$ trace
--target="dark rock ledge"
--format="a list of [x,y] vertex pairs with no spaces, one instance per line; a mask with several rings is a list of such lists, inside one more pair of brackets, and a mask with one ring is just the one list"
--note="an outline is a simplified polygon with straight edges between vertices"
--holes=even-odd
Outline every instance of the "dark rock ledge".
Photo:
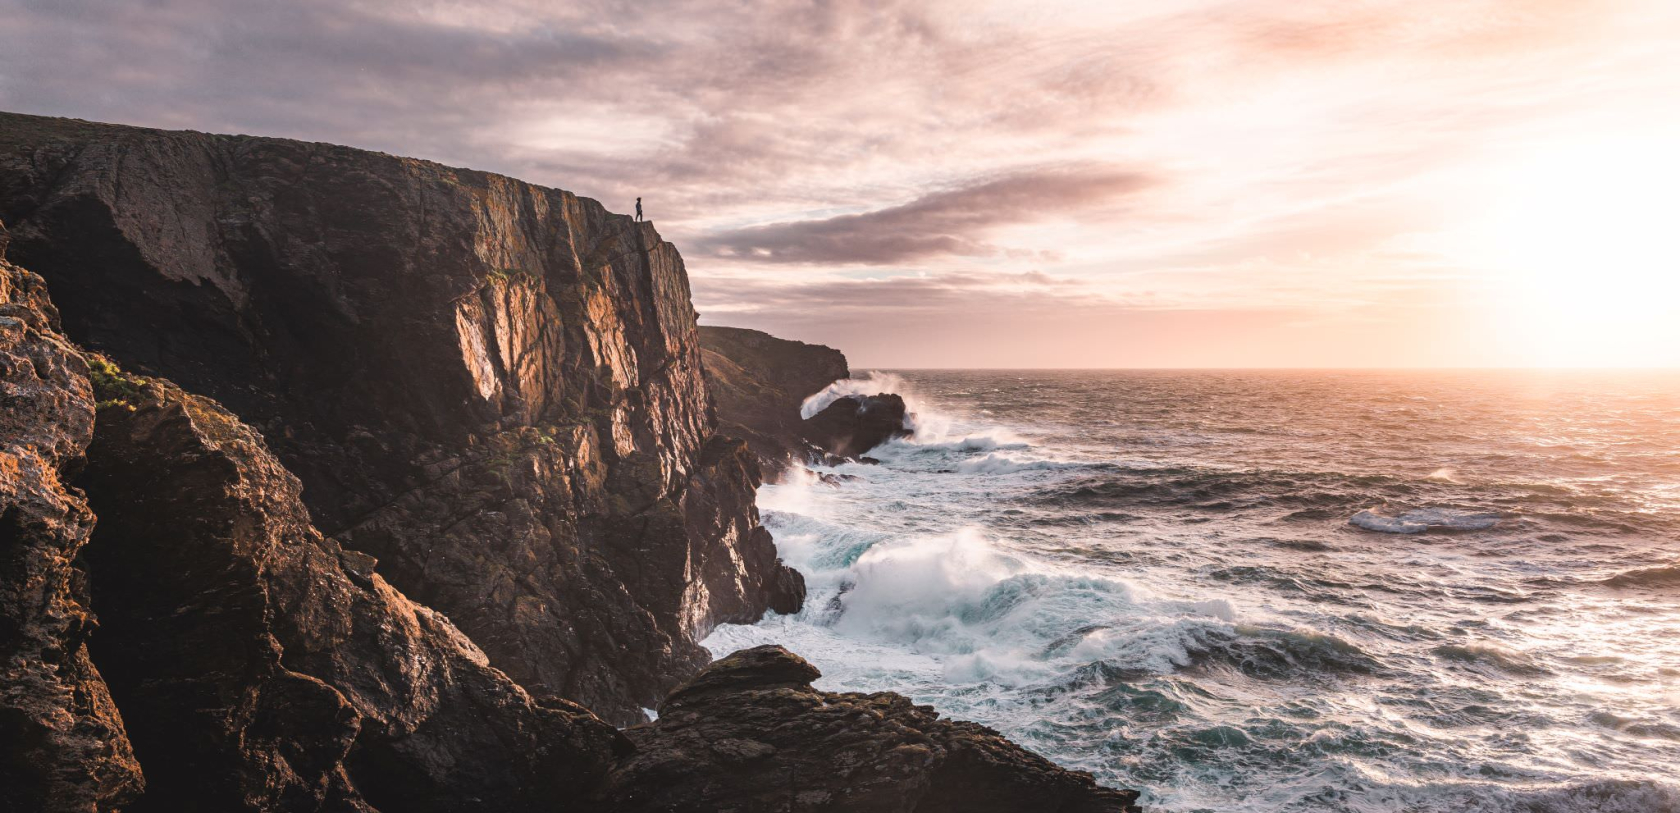
[[1136,793],[1099,787],[1088,774],[1065,770],[1009,742],[985,725],[940,719],[930,706],[918,706],[899,694],[823,693],[810,685],[821,673],[803,659],[778,646],[761,646],[724,657],[668,697],[660,707],[658,721],[625,731],[638,750],[615,767],[600,798],[613,810],[638,813],[657,811],[864,811],[872,813],[962,813],[1135,811]]

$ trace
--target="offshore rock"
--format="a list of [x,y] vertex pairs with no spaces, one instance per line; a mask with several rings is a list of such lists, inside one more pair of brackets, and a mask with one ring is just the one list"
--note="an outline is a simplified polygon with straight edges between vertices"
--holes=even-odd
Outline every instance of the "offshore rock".
[[616,731],[580,707],[558,699],[540,703],[498,670],[447,618],[404,597],[379,575],[370,556],[343,548],[315,530],[299,497],[301,485],[266,449],[260,436],[213,402],[162,382],[129,375],[97,357],[92,364],[101,407],[83,481],[100,522],[88,550],[95,606],[106,622],[89,644],[122,712],[149,787],[133,811],[554,811],[585,794],[625,743]]
[[5,230],[0,226],[0,809],[11,811],[111,811],[137,796],[144,784],[119,715],[100,674],[88,656],[85,642],[97,626],[78,556],[87,543],[94,520],[81,493],[65,481],[79,466],[93,430],[94,402],[81,355],[56,330],[57,317],[39,277],[4,261]]
[[446,613],[514,680],[584,703],[613,722],[628,723],[707,661],[696,641],[717,623],[755,621],[768,607],[797,607],[799,578],[781,564],[752,504],[756,463],[718,438],[682,258],[652,228],[569,193],[490,174],[329,145],[151,130],[0,113],[0,217],[13,225],[13,257],[48,280],[70,337],[136,371],[162,376],[218,401],[265,435],[282,462],[303,481],[305,501],[322,533],[377,560],[377,572],[410,597]]
[[769,478],[776,479],[794,462],[806,462],[812,450],[802,434],[800,409],[804,400],[835,381],[851,377],[845,356],[839,351],[825,346],[781,339],[760,331],[737,328],[705,326],[699,328],[707,383],[715,399],[723,431],[746,440]]
[[1087,773],[1065,770],[1011,743],[982,725],[940,719],[932,709],[891,693],[864,694],[820,692],[809,685],[820,673],[806,661],[777,646],[760,646],[722,659],[665,699],[657,721],[625,731],[638,750],[616,767],[600,796],[608,808],[623,813],[709,811],[846,811],[850,813],[1016,813],[1029,810],[1056,813],[1135,812],[1136,793],[1099,787]]
[[877,394],[863,397],[849,396],[836,399],[815,415],[805,421],[802,428],[805,437],[816,446],[838,457],[852,459],[892,439],[911,435],[912,431],[905,427],[906,406],[902,397],[895,394]]

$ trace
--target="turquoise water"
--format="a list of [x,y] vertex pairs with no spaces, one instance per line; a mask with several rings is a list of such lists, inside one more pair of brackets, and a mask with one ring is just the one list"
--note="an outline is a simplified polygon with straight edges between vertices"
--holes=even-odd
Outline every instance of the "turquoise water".
[[1092,771],[1105,783],[1143,789],[1149,810],[1173,811],[1680,811],[1680,376],[1665,374],[1278,372],[907,372],[876,375],[850,388],[908,393],[918,435],[874,451],[881,464],[820,468],[763,488],[759,498],[785,558],[805,573],[812,593],[802,613],[715,631],[706,643],[717,655],[766,641],[785,644],[823,669],[828,690],[898,690],[951,716],[985,722],[1060,763]]

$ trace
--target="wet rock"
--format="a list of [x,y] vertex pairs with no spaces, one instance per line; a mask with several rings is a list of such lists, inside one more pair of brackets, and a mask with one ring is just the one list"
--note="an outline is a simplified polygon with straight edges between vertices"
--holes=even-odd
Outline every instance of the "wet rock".
[[895,394],[878,394],[860,397],[849,396],[836,399],[815,415],[804,421],[802,432],[809,442],[838,457],[854,459],[873,448],[895,438],[909,436],[912,432],[905,427],[906,406],[902,397]]
[[[95,522],[81,492],[66,483],[80,466],[94,427],[94,400],[81,354],[56,331],[56,315],[40,278],[0,258],[0,809],[22,811],[110,811],[124,806],[145,785],[120,717],[100,673],[89,658],[85,642],[98,625],[90,606],[85,573],[77,562]],[[4,250],[5,230],[0,226],[0,251]]]
[[1058,811],[1135,811],[1135,793],[1101,788],[1085,773],[1065,770],[1011,743],[982,725],[940,719],[932,709],[891,693],[865,694],[820,692],[808,684],[820,674],[809,663],[777,646],[760,646],[721,659],[661,703],[658,721],[625,731],[638,749],[614,770],[599,798],[610,809],[632,813],[643,811],[798,810],[896,813]]
[[50,282],[69,337],[133,370],[161,376],[217,401],[266,434],[281,461],[304,482],[303,497],[323,533],[378,560],[377,572],[413,598],[449,614],[512,678],[583,702],[615,722],[629,723],[707,660],[694,641],[717,623],[756,620],[768,607],[794,607],[796,576],[780,564],[752,504],[750,461],[707,452],[717,435],[682,257],[651,228],[575,195],[490,174],[330,145],[152,130],[0,113],[0,215],[13,221],[15,257]]
[[356,811],[554,810],[556,800],[582,795],[626,745],[616,731],[580,707],[561,701],[539,702],[487,662],[486,656],[442,615],[412,602],[373,571],[371,557],[344,549],[314,529],[300,497],[300,484],[267,450],[260,436],[210,400],[106,366],[97,386],[101,406],[84,482],[100,521],[87,552],[95,607],[106,621],[90,642],[93,658],[104,669],[149,784],[135,811],[337,810]]

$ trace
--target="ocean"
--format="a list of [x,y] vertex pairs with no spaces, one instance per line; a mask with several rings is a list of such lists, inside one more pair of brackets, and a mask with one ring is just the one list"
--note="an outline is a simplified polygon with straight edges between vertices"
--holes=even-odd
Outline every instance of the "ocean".
[[785,559],[806,575],[810,597],[801,613],[716,629],[704,644],[716,655],[763,643],[781,643],[819,666],[824,690],[900,692],[949,716],[983,722],[1059,763],[1093,772],[1102,783],[1141,789],[1149,811],[1384,811],[1661,813],[1680,810],[1680,374],[1481,371],[896,371],[840,383],[806,403],[809,411],[845,391],[905,393],[917,435],[873,450],[880,463],[816,467],[760,489],[760,505]]

